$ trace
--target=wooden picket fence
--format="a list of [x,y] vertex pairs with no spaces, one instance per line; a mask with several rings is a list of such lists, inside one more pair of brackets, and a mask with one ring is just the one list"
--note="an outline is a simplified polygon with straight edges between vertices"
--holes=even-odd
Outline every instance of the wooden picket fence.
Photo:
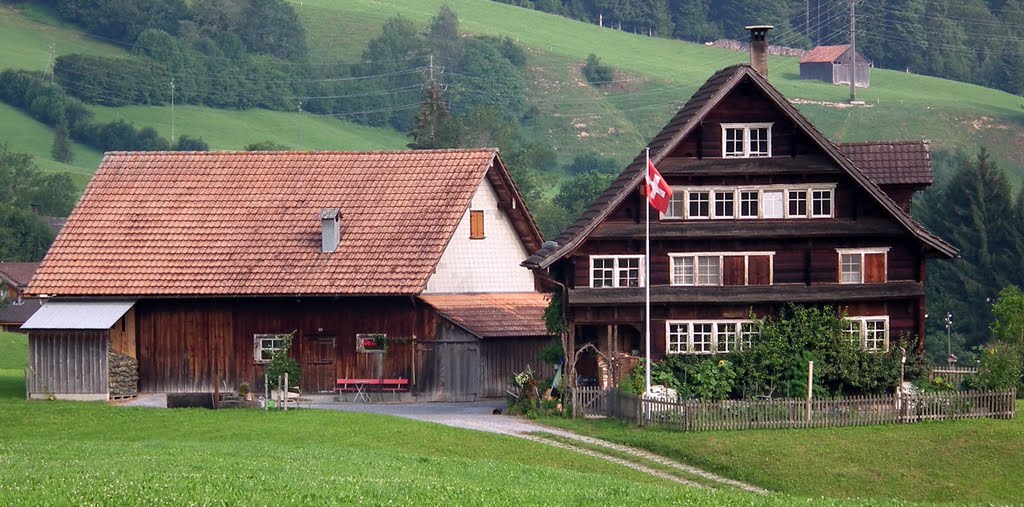
[[627,421],[640,426],[654,426],[686,431],[734,430],[747,429],[831,427],[907,423],[924,421],[983,418],[1011,419],[1015,416],[1015,390],[998,392],[976,391],[919,394],[854,396],[840,399],[816,399],[808,403],[806,399],[735,400],[713,401],[692,400],[670,401],[599,388],[577,388],[576,401],[581,404],[578,411],[588,416],[603,416]]
[[978,369],[973,367],[941,367],[933,369],[929,376],[929,381],[937,377],[941,377],[953,384],[958,384],[968,377],[973,376],[978,374]]

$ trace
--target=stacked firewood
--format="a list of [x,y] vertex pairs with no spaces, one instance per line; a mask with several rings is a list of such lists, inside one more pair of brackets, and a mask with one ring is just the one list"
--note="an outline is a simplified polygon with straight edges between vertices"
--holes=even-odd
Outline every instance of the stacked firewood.
[[138,386],[138,361],[130,356],[112,351],[108,353],[109,375],[109,391],[111,396],[129,396],[137,394]]

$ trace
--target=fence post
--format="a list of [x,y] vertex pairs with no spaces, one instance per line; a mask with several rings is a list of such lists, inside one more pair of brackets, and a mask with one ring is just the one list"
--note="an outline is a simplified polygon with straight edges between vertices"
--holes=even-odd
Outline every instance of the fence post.
[[807,389],[806,412],[806,421],[809,422],[812,420],[812,407],[813,385],[813,380],[814,362],[809,360],[808,365],[808,378]]

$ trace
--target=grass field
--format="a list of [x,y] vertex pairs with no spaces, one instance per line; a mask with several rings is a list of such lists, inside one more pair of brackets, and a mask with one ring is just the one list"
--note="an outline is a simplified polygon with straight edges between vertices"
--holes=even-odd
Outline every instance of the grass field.
[[[823,429],[683,433],[663,430],[638,429],[616,421],[596,421],[547,419],[543,422],[614,442],[647,450],[772,490],[797,496],[837,498],[885,498],[919,502],[1014,504],[1024,502],[1024,492],[1020,488],[1024,475],[1021,459],[1024,454],[1024,420],[1019,416],[1014,420],[984,420],[926,423],[902,426],[881,426]],[[1018,402],[1018,411],[1024,410],[1024,403]]]
[[5,477],[0,482],[0,505],[172,505],[193,504],[272,505],[393,504],[504,505],[643,505],[680,504],[700,506],[887,505],[886,501],[822,501],[775,495],[765,497],[729,491],[693,490],[597,459],[523,440],[376,415],[307,410],[268,413],[252,410],[155,409],[114,407],[99,403],[23,401],[23,371],[26,349],[24,336],[0,332],[0,461]]

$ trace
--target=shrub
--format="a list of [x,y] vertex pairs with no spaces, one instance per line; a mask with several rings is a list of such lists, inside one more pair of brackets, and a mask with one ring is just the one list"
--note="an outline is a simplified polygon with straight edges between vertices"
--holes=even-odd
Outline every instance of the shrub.
[[284,340],[283,346],[272,354],[270,363],[266,366],[266,373],[268,376],[268,383],[272,389],[276,389],[280,387],[278,381],[286,372],[288,375],[288,380],[289,386],[296,386],[301,384],[301,369],[299,363],[288,355],[292,343],[290,338]]
[[581,71],[584,77],[591,85],[598,86],[605,86],[611,83],[614,79],[614,70],[612,67],[602,64],[599,59],[595,54],[591,53],[588,57]]
[[998,342],[984,349],[981,357],[978,375],[974,377],[968,377],[964,382],[964,387],[968,389],[989,390],[1004,390],[1021,387],[1022,379],[1022,351],[1020,346],[1003,342]]

